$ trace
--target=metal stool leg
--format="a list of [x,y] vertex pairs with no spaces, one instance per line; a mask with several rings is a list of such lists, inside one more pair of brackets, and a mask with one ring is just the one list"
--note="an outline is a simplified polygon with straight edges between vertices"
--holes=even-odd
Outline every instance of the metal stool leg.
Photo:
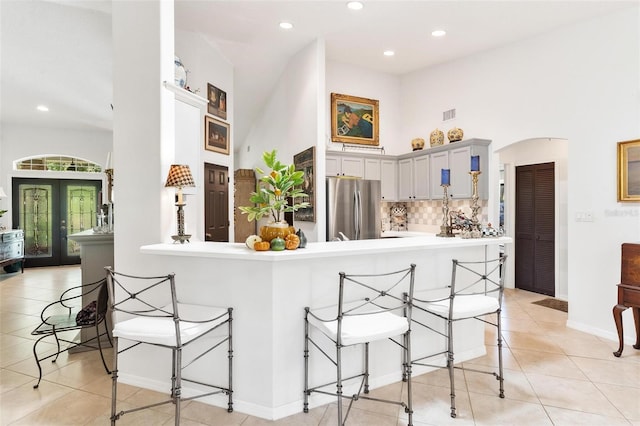
[[115,426],[116,422],[120,415],[116,415],[117,388],[118,370],[118,338],[114,336],[112,346],[113,344],[113,358],[112,379],[112,391],[111,412],[111,416],[110,418],[112,426]]
[[308,316],[308,307],[305,313],[304,332],[305,336],[304,341],[304,397],[303,412],[308,414],[309,410],[309,371],[309,324],[307,314]]
[[233,382],[232,378],[233,364],[233,351],[232,318],[232,314],[233,308],[229,308],[228,311],[229,318],[228,329],[229,340],[228,341],[228,360],[229,376],[228,387],[229,391],[228,396],[228,412],[233,412]]
[[451,412],[451,417],[454,418],[456,417],[456,413],[455,396],[456,398],[455,389],[454,364],[453,341],[453,323],[450,319],[448,322],[447,353],[447,366],[449,371],[450,381]]

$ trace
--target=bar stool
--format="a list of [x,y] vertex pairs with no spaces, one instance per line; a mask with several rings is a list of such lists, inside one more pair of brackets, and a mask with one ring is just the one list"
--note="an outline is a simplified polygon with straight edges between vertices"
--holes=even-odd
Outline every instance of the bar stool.
[[[488,374],[495,376],[499,383],[499,397],[504,399],[504,384],[502,350],[501,317],[504,283],[506,255],[495,259],[486,260],[486,254],[484,261],[463,262],[453,258],[450,288],[446,290],[446,296],[434,298],[432,290],[415,292],[413,300],[414,310],[413,322],[445,338],[447,349],[413,359],[411,364],[441,368],[447,368],[449,372],[451,405],[451,417],[456,417],[454,369],[458,369]],[[497,328],[498,372],[472,369],[454,365],[454,342],[453,323],[467,319],[476,319]],[[420,311],[445,321],[444,332],[434,327],[419,315]],[[435,358],[445,355],[446,367],[433,363]],[[486,316],[495,315],[495,322]]]
[[[110,267],[106,267],[110,306],[113,317],[113,351],[111,424],[113,425],[125,414],[173,402],[175,406],[175,426],[180,424],[180,402],[217,394],[228,395],[228,411],[233,412],[232,391],[232,308],[223,308],[181,303],[177,300],[174,274],[144,277],[117,273]],[[160,402],[117,412],[118,358],[120,354],[142,344],[146,344],[171,350],[172,354],[170,399]],[[182,370],[218,347],[227,351],[228,382],[222,386],[205,382],[203,378],[191,379],[182,376]],[[208,388],[206,392],[187,398],[182,397],[182,381],[193,383]],[[199,341],[204,342],[206,336],[207,347],[196,355],[189,354],[190,362],[183,362],[183,350],[193,343]],[[120,339],[129,343],[125,348],[120,347]],[[120,314],[128,319],[117,321],[116,314]]]
[[[413,264],[408,268],[390,273],[349,275],[342,272],[339,275],[339,292],[337,305],[317,310],[305,306],[305,340],[304,349],[305,369],[304,412],[309,411],[309,397],[313,392],[337,396],[338,422],[340,426],[345,424],[354,401],[361,398],[386,403],[400,405],[408,415],[408,424],[412,426],[411,364],[407,360],[411,359],[410,329],[415,269]],[[403,357],[399,362],[402,366],[402,375],[407,381],[407,401],[393,401],[364,396],[369,393],[369,342],[390,340],[402,347]],[[309,386],[310,345],[332,362],[336,368],[336,380],[331,382],[316,386]],[[364,364],[360,373],[349,377],[343,377],[343,348],[355,345],[364,345]],[[343,395],[343,383],[361,377],[360,385],[356,393],[350,396]],[[342,398],[350,400],[347,410],[343,417]],[[329,355],[329,348],[335,349],[335,356]],[[326,388],[335,385],[335,391],[326,390]]]

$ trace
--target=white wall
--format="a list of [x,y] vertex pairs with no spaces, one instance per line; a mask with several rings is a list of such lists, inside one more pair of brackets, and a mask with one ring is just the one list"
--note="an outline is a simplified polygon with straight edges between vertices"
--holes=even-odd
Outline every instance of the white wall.
[[[380,147],[384,147],[387,154],[396,155],[411,152],[411,138],[402,137],[401,131],[406,117],[404,107],[400,101],[400,77],[334,61],[327,61],[326,74],[326,103],[329,111],[331,93],[337,93],[379,100],[379,125]],[[343,144],[331,142],[330,114],[327,114],[325,125],[325,142],[328,150],[341,150]]]
[[[237,155],[235,168],[265,168],[262,158],[262,152],[278,149],[277,158],[284,163],[292,163],[294,155],[303,151],[312,146],[316,147],[315,177],[325,176],[325,162],[323,141],[321,137],[321,125],[324,121],[326,105],[320,94],[324,92],[325,67],[324,60],[324,41],[317,40],[304,48],[291,59],[271,94],[267,103],[255,123]],[[316,201],[316,223],[296,221],[294,226],[303,230],[309,241],[323,240],[325,231],[325,214]],[[323,180],[316,179],[316,200],[324,200],[325,189]]]
[[[186,140],[181,139],[181,123],[176,123],[176,157],[188,162],[192,170],[197,188],[185,189],[185,194],[195,194],[185,196],[188,206],[185,210],[186,233],[195,233],[194,240],[204,240],[204,213],[205,209],[204,190],[204,163],[212,164],[227,167],[229,180],[228,188],[229,192],[228,214],[230,219],[229,234],[229,241],[233,241],[234,231],[233,213],[234,209],[233,199],[234,177],[234,148],[235,144],[233,123],[234,119],[234,98],[233,94],[234,76],[232,64],[221,54],[217,48],[209,43],[200,35],[192,32],[182,31],[175,31],[175,53],[181,60],[187,71],[187,86],[199,96],[207,99],[207,84],[209,83],[226,92],[227,106],[227,116],[225,120],[214,115],[216,119],[230,124],[229,147],[229,155],[204,150],[204,115],[200,119],[196,128],[200,135],[195,141],[189,141],[196,145],[185,147]],[[202,109],[202,114],[207,114],[207,109],[205,104]],[[190,127],[190,123],[183,123]]]
[[[638,205],[624,205],[616,202],[616,142],[638,138],[640,134],[640,55],[639,7],[635,7],[554,31],[516,44],[408,75],[402,81],[402,107],[413,113],[404,122],[402,132],[407,140],[421,132],[425,134],[440,125],[441,111],[453,107],[458,109],[457,125],[465,130],[465,137],[492,138],[494,151],[520,140],[544,137],[562,138],[569,140],[568,171],[568,249],[567,272],[570,326],[615,339],[615,328],[610,312],[617,299],[616,287],[620,274],[620,243],[639,239],[640,225],[636,215],[614,215],[610,212],[638,212]],[[575,222],[575,213],[589,210],[594,216],[594,222]],[[498,166],[494,163],[495,183],[496,188]]]
[[[112,131],[85,131],[43,127],[31,127],[19,125],[4,124],[1,129],[0,136],[0,168],[3,178],[0,184],[7,194],[7,198],[0,200],[0,209],[9,210],[3,217],[3,225],[8,228],[12,228],[11,217],[11,187],[12,177],[18,175],[13,170],[13,162],[16,160],[37,155],[61,155],[82,158],[104,166],[109,152],[112,148]],[[39,173],[33,172],[40,177],[50,176],[52,172],[43,172]],[[73,178],[82,178],[75,174]]]

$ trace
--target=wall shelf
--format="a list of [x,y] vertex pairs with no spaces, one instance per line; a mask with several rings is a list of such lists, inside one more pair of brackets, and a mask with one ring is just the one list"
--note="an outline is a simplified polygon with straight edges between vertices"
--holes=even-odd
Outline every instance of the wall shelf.
[[204,98],[199,95],[184,89],[170,82],[164,81],[163,83],[165,88],[171,91],[175,94],[177,100],[179,100],[194,106],[200,108],[208,104],[208,99]]

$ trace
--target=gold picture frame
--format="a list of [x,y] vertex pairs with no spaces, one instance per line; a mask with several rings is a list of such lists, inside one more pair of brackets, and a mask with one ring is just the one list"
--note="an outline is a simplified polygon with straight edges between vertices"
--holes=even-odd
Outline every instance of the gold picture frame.
[[209,115],[205,115],[205,123],[204,128],[205,148],[206,150],[229,155],[230,128],[230,124],[219,120]]
[[331,137],[333,142],[369,145],[379,145],[379,101],[377,100],[335,93],[331,93]]
[[618,142],[617,147],[617,160],[618,164],[617,171],[618,178],[617,189],[617,194],[618,202],[640,202],[640,139]]

